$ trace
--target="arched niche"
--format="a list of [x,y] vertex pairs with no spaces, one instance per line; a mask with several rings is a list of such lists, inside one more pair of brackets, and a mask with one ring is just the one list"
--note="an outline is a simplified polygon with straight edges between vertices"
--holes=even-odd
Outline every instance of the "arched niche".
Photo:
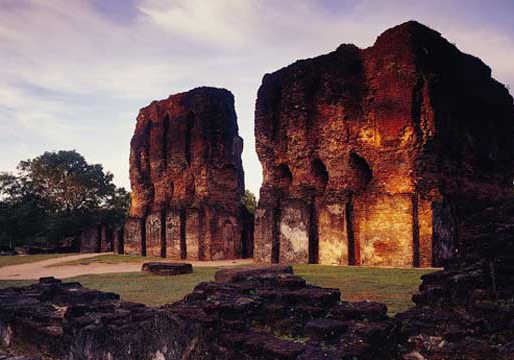
[[285,191],[288,191],[291,184],[293,180],[293,176],[287,164],[281,164],[277,167],[276,174],[276,181],[279,188]]
[[139,171],[145,173],[149,173],[150,169],[150,165],[149,146],[151,133],[153,126],[153,121],[149,120],[144,129],[143,133],[142,140],[140,139],[135,147],[136,151],[136,166]]
[[356,153],[351,152],[349,158],[349,188],[355,192],[360,192],[364,190],[368,185],[372,179],[373,176],[372,169],[366,160],[362,157]]
[[321,191],[325,191],[324,190],[329,180],[329,174],[324,164],[320,159],[316,158],[311,163],[311,172],[313,176],[316,188]]

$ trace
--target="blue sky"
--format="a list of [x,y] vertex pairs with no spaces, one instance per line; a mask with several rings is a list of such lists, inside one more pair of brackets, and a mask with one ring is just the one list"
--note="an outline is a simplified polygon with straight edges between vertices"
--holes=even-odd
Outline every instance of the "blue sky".
[[117,185],[129,187],[128,172],[129,143],[138,110],[153,100],[202,85],[228,88],[235,94],[240,132],[246,143],[243,155],[247,187],[257,194],[261,181],[261,168],[254,150],[253,117],[255,98],[262,76],[302,58],[312,57],[334,50],[340,43],[353,43],[360,47],[371,46],[376,37],[387,28],[411,19],[417,20],[437,30],[462,50],[479,57],[493,69],[493,76],[503,83],[514,86],[514,1],[440,0],[425,1],[391,0],[360,1],[355,0],[32,0],[0,0],[0,171],[12,171],[20,160],[33,157],[47,150],[75,149],[84,155],[88,161],[102,163],[106,169],[114,173]]

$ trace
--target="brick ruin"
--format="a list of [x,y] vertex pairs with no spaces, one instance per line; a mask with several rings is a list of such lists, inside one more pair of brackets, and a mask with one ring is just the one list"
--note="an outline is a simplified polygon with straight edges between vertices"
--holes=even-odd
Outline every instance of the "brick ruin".
[[0,357],[2,346],[34,355],[43,355],[45,359],[140,359],[191,359],[200,360],[223,359],[275,359],[279,360],[298,359],[377,359],[382,354],[396,355],[397,327],[394,321],[386,315],[387,307],[383,304],[368,302],[339,302],[341,294],[338,289],[326,289],[306,284],[303,279],[294,275],[291,268],[285,267],[269,271],[237,270],[216,276],[217,282],[203,282],[181,301],[157,308],[153,308],[121,300],[117,294],[88,289],[75,282],[64,283],[54,278],[41,279],[39,283],[24,287],[0,290]]
[[510,195],[512,187],[514,156],[514,114],[513,100],[505,86],[491,78],[491,70],[479,59],[461,52],[437,32],[412,21],[385,31],[370,48],[360,49],[352,45],[342,45],[333,52],[315,58],[299,61],[264,77],[258,93],[255,114],[256,150],[263,167],[264,176],[255,222],[255,260],[261,262],[379,265],[426,267],[443,263],[457,254],[472,252],[477,244],[457,239],[469,239],[466,219],[485,207]]
[[[264,161],[265,180],[258,211],[257,236],[265,230],[274,235],[274,243],[257,243],[258,260],[282,259],[282,239],[297,242],[292,250],[312,240],[317,233],[320,246],[329,227],[337,237],[358,243],[362,237],[361,222],[373,220],[375,207],[386,210],[410,194],[412,239],[422,239],[421,229],[431,227],[418,220],[431,215],[433,255],[445,244],[437,237],[456,238],[449,248],[458,247],[461,255],[449,259],[444,269],[422,276],[422,282],[411,309],[390,318],[384,303],[341,301],[341,291],[309,285],[288,266],[277,265],[263,268],[232,268],[216,273],[214,282],[203,282],[180,301],[155,308],[125,301],[115,294],[85,288],[75,281],[65,283],[53,278],[42,278],[37,284],[0,289],[0,359],[15,360],[64,359],[196,359],[295,360],[348,359],[434,360],[451,359],[476,360],[514,360],[514,198],[503,194],[512,162],[503,146],[510,148],[513,104],[505,89],[490,79],[490,74],[478,60],[462,54],[441,39],[438,34],[416,23],[407,23],[385,33],[379,40],[394,49],[397,37],[407,36],[421,42],[424,54],[452,51],[455,57],[445,58],[444,63],[452,69],[439,78],[454,86],[439,88],[437,84],[427,84],[425,75],[421,76],[423,93],[420,117],[426,123],[404,138],[423,136],[428,137],[414,148],[404,146],[399,154],[361,144],[360,152],[347,153],[349,164],[345,169],[354,177],[337,176],[348,188],[334,189],[333,163],[321,157],[310,170],[325,180],[321,195],[319,185],[304,188],[306,196],[323,196],[305,204],[305,197],[292,197],[302,188],[297,179],[306,169],[282,163],[284,155],[278,158],[279,168],[265,168],[271,164]],[[413,173],[426,176],[400,178],[408,185],[414,182],[416,193],[366,193],[371,188],[390,189],[394,171],[384,179],[379,164],[369,155],[381,150],[380,158],[387,163],[394,154],[414,163]],[[353,138],[348,144],[336,141],[330,146],[356,149],[363,139]],[[422,56],[415,65],[421,69],[443,63],[441,59],[429,61]],[[477,116],[491,110],[494,122],[480,123]],[[361,204],[358,199],[364,196],[386,199]],[[317,251],[309,247],[301,253],[308,259]],[[271,212],[270,230],[264,228],[267,212]],[[353,122],[340,121],[343,128],[353,129]],[[354,248],[345,253],[347,260],[357,253]],[[322,218],[323,210],[340,217]],[[402,234],[387,222],[374,221]],[[452,75],[463,81],[462,85],[453,84]],[[324,202],[338,197],[343,204]],[[351,236],[340,237],[341,226]],[[295,95],[281,100],[285,107]],[[429,202],[427,215],[420,204]],[[358,215],[364,208],[366,217],[362,220]],[[292,260],[298,259],[298,252],[292,251]],[[368,130],[384,139],[382,132]],[[337,242],[332,249],[343,252]],[[505,127],[503,137],[496,127]],[[477,141],[479,129],[485,136]],[[319,141],[327,138],[320,130]],[[404,47],[406,57],[413,50]],[[336,62],[339,72],[346,69]],[[465,66],[478,66],[473,72]],[[335,112],[342,111],[336,101]],[[319,143],[315,150],[324,153]],[[447,121],[447,129],[438,121]],[[485,149],[492,150],[483,159]],[[289,135],[306,135],[301,131]],[[310,222],[305,223],[306,211]]]
[[125,254],[131,254],[200,260],[228,259],[251,255],[253,249],[252,234],[245,225],[248,221],[253,222],[251,216],[241,204],[241,198],[244,192],[244,176],[241,159],[243,140],[239,136],[233,96],[228,90],[204,87],[171,96],[167,99],[153,102],[140,111],[131,144],[130,161],[130,175],[132,190],[130,217],[126,223],[123,237]]
[[121,245],[120,242],[121,240],[119,228],[109,226],[103,223],[90,225],[79,235],[79,252],[84,253],[96,253],[113,251],[116,253],[120,253],[119,249]]
[[[500,234],[508,235],[509,241],[502,241],[508,254],[478,259],[459,260],[444,270],[424,275],[420,293],[414,295],[415,306],[393,317],[388,316],[386,305],[370,301],[353,302],[341,301],[341,290],[312,286],[294,274],[290,266],[235,268],[220,271],[215,274],[215,282],[202,282],[181,301],[155,308],[121,300],[117,294],[84,288],[77,282],[64,282],[51,278],[42,278],[37,284],[0,290],[0,359],[14,360],[67,359],[151,359],[170,360],[181,359],[312,360],[341,359],[364,360],[388,359],[395,360],[433,360],[452,359],[475,360],[514,360],[514,307],[512,300],[514,294],[513,237],[508,226],[514,218],[514,205],[508,209],[508,224],[496,227]],[[495,224],[497,212],[493,211],[486,216]],[[28,356],[17,357],[22,352]]]

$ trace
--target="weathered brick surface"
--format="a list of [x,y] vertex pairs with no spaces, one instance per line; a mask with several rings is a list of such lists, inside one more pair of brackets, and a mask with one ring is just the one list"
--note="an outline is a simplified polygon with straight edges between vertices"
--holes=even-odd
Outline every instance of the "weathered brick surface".
[[63,283],[52,278],[41,279],[40,283],[21,288],[8,288],[0,291],[0,339],[1,345],[15,349],[22,349],[26,352],[41,355],[47,358],[64,360],[79,359],[92,359],[96,360],[119,359],[210,359],[210,352],[204,348],[209,339],[209,335],[203,336],[201,324],[181,319],[170,312],[138,304],[120,301],[118,295],[84,288],[79,283]]
[[388,30],[380,35],[372,47],[360,49],[352,45],[342,45],[335,51],[315,58],[299,61],[264,77],[258,93],[255,115],[256,148],[264,173],[255,225],[255,259],[261,262],[318,262],[326,264],[354,264],[408,266],[439,265],[458,251],[465,252],[467,247],[458,248],[456,238],[464,219],[478,209],[481,202],[501,199],[511,192],[514,157],[514,101],[504,86],[491,78],[491,70],[477,58],[461,52],[438,33],[416,22],[409,22]]
[[419,354],[428,359],[514,359],[514,335],[512,327],[514,320],[514,307],[512,301],[514,297],[514,235],[512,231],[514,220],[514,202],[512,199],[474,212],[473,216],[468,217],[461,227],[458,242],[471,245],[467,255],[448,262],[444,269],[422,276],[422,282],[419,293],[412,296],[416,306],[403,313],[397,315],[397,319],[402,325],[402,331],[404,338],[403,348],[406,353]]
[[[207,316],[220,325],[214,344],[213,358],[230,359],[314,359],[313,354],[318,353],[321,358],[333,358],[322,355],[329,349],[339,352],[341,358],[368,359],[380,358],[380,354],[386,354],[387,358],[397,358],[396,345],[396,327],[391,319],[387,317],[385,306],[377,304],[375,310],[373,303],[343,303],[353,307],[354,316],[341,319],[335,318],[330,314],[342,313],[339,309],[340,291],[336,289],[326,289],[305,284],[305,280],[292,274],[292,268],[287,266],[277,266],[269,269],[262,267],[224,270],[215,275],[219,283],[201,283],[183,300],[165,308],[181,316],[194,311],[196,315],[203,319]],[[376,324],[381,324],[384,330],[380,339],[371,338],[369,334],[375,331]],[[372,346],[370,341],[375,341]]]
[[14,356],[11,352],[3,350],[4,349],[0,348],[0,360],[41,360],[41,358],[37,356],[15,355]]
[[142,255],[146,250],[143,245],[144,238],[146,237],[146,232],[145,228],[146,224],[141,218],[137,218],[129,217],[125,223],[123,231],[124,247],[124,254],[133,255]]
[[[241,157],[243,142],[238,132],[233,96],[228,90],[211,88],[198,88],[188,92],[172,95],[167,99],[153,102],[140,111],[131,144],[130,173],[132,189],[131,220],[127,221],[125,235],[126,253],[198,260],[208,260],[237,258],[242,256],[242,240],[252,244],[252,233],[245,232],[246,214],[241,202],[244,189],[244,178]],[[138,220],[143,223],[137,225]]]
[[101,224],[93,224],[88,227],[80,234],[79,239],[80,246],[79,247],[79,251],[84,253],[103,252],[109,252],[114,250],[114,241],[116,236],[117,229],[109,227],[105,224],[99,223]]

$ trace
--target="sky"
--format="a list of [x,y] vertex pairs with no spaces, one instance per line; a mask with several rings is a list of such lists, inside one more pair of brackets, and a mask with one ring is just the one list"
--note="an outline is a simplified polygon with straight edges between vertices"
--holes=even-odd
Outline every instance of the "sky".
[[0,0],[0,171],[14,171],[19,161],[34,157],[46,151],[77,149],[91,163],[100,163],[113,174],[116,185],[129,188],[129,144],[139,109],[155,100],[200,86],[222,87],[234,92],[240,133],[245,143],[243,155],[246,187],[257,195],[262,179],[262,170],[254,149],[253,118],[257,90],[264,74],[275,71],[299,59],[312,57],[335,50],[341,43],[352,43],[362,48],[371,46],[378,35],[388,28],[409,20],[417,20],[440,32],[463,51],[479,57],[490,66],[496,79],[514,88],[514,0],[421,0],[170,0]]

